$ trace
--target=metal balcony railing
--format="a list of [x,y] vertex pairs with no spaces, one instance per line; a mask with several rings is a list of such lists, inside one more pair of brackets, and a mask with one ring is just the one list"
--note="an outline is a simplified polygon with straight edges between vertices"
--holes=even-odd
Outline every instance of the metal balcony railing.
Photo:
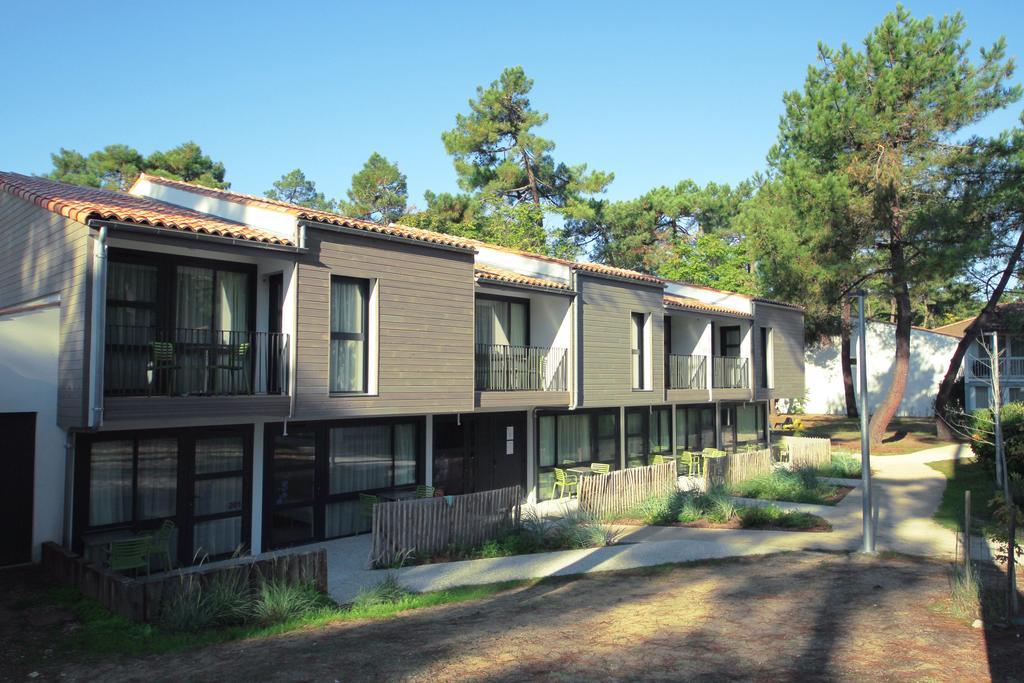
[[109,325],[106,330],[104,370],[104,393],[108,396],[176,396],[249,395],[261,394],[282,395],[288,392],[288,335],[284,333],[173,328],[165,329],[141,326]]
[[749,359],[738,357],[713,357],[713,388],[730,389],[744,389],[749,388]]
[[477,344],[475,354],[475,388],[479,391],[568,391],[567,349],[563,348]]
[[[1019,379],[1024,377],[1024,357],[1000,358],[999,366],[1000,376],[1006,378]],[[990,379],[992,375],[992,362],[987,358],[974,358],[969,364],[971,379]]]
[[668,370],[667,383],[669,389],[707,389],[707,357],[702,355],[679,355],[669,354],[668,359]]

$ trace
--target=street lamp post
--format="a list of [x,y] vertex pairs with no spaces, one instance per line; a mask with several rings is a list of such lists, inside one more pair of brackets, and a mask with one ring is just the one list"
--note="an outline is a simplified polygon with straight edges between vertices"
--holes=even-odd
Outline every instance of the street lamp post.
[[875,553],[874,527],[872,520],[872,490],[871,485],[869,419],[867,379],[865,291],[859,290],[850,294],[852,299],[856,299],[858,306],[858,321],[857,364],[859,380],[859,409],[861,432],[861,446],[863,541],[862,553]]

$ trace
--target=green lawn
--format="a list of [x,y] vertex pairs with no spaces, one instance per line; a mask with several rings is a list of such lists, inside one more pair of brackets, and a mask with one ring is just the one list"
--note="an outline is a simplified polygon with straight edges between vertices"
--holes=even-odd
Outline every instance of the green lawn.
[[[894,418],[881,444],[872,447],[872,455],[892,455],[908,453],[953,443],[938,438],[933,420],[929,418]],[[830,438],[834,448],[860,454],[860,431],[859,421],[841,416],[827,415],[800,415],[793,417],[800,419],[804,426],[802,436]]]
[[954,530],[962,530],[964,515],[964,491],[971,490],[971,499],[972,533],[981,531],[982,526],[991,521],[988,503],[997,491],[993,473],[976,461],[963,461],[945,460],[929,463],[928,466],[943,474],[947,479],[947,484],[940,506],[933,516],[936,522],[947,528]]

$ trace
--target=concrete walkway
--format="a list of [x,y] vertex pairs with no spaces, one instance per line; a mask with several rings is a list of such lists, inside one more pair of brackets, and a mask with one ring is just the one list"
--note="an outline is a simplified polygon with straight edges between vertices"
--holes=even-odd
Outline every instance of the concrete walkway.
[[[862,491],[859,485],[834,507],[776,502],[780,507],[805,510],[823,517],[833,525],[833,533],[816,533],[701,529],[666,527],[618,527],[619,543],[607,547],[415,566],[392,570],[403,585],[414,591],[438,590],[458,586],[636,568],[667,563],[802,550],[857,550],[861,544]],[[967,446],[947,446],[900,456],[879,456],[872,459],[877,549],[932,556],[953,556],[956,541],[953,533],[930,520],[946,487],[944,476],[924,463],[966,457],[970,454]],[[319,544],[328,551],[329,591],[338,602],[350,602],[360,589],[374,585],[384,578],[388,570],[369,570],[368,563],[371,547],[368,534]],[[978,538],[976,556],[982,559],[989,548]],[[742,501],[746,504],[765,504],[765,501]]]

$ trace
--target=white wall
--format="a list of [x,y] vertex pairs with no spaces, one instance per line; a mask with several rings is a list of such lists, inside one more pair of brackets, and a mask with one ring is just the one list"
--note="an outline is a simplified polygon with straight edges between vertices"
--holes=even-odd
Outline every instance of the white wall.
[[752,312],[752,302],[751,297],[742,294],[676,282],[667,282],[666,293],[698,300],[708,304],[720,306],[748,314]]
[[32,549],[34,562],[40,559],[40,545],[46,541],[62,542],[65,486],[65,433],[57,425],[58,349],[60,308],[55,305],[46,308],[0,316],[0,412],[36,412],[35,457]]
[[[959,340],[955,337],[913,328],[911,335],[911,356],[906,391],[896,415],[923,417],[931,415],[935,395]],[[828,345],[809,346],[806,351],[805,384],[807,388],[806,413],[845,414],[845,403],[840,356],[840,339],[835,336]],[[867,333],[867,354],[869,409],[873,412],[884,397],[890,386],[895,350],[895,325],[882,322],[869,322]],[[854,383],[856,388],[858,370],[854,364]],[[856,357],[856,334],[852,341]]]
[[671,353],[677,355],[710,355],[710,347],[704,350],[705,342],[710,342],[710,327],[708,319],[697,315],[673,311],[669,311],[667,315],[671,323]]

